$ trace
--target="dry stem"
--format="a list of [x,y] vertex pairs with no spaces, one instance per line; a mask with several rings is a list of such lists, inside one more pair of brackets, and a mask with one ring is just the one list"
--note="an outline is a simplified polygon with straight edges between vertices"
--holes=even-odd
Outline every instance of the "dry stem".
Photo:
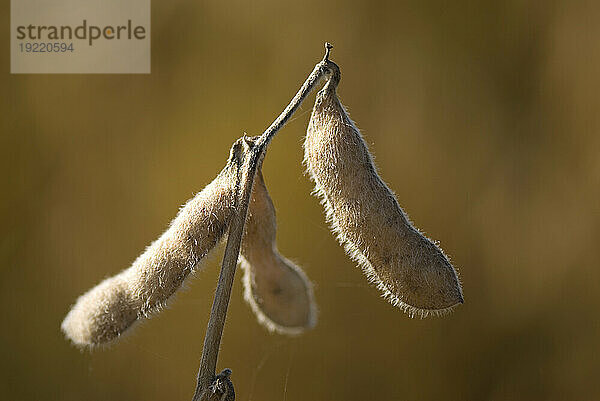
[[[254,143],[244,161],[242,174],[238,177],[238,193],[236,201],[236,212],[230,224],[226,247],[216,291],[207,328],[194,397],[193,401],[207,400],[213,396],[210,389],[215,379],[216,367],[219,349],[236,268],[251,194],[257,167],[264,156],[268,145],[275,135],[285,124],[299,107],[303,101],[323,77],[339,70],[335,64],[329,60],[329,54],[332,47],[329,43],[325,43],[326,52],[323,60],[317,64],[302,86],[284,110],[260,137]],[[224,379],[229,380],[228,373]]]

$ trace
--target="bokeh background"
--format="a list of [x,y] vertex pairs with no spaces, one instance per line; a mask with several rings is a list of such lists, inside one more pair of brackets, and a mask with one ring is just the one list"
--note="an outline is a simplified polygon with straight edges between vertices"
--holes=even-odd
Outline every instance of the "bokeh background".
[[9,3],[3,1],[0,64],[0,169],[2,176],[0,262],[0,398],[8,400],[189,400],[192,394],[222,250],[218,252],[167,309],[109,348],[82,353],[63,338],[59,326],[74,299],[104,278],[124,269],[167,225],[182,204],[209,182],[224,165],[231,143],[244,133],[260,134],[280,112],[321,56],[326,39],[335,45],[332,57],[343,69],[339,93],[371,147],[383,178],[388,182],[417,226],[440,242],[460,270],[466,302],[447,318],[411,319],[382,300],[330,234],[301,163],[303,139],[314,94],[272,144],[264,166],[265,179],[278,210],[278,242],[281,252],[300,263],[314,283],[320,311],[317,328],[296,339],[273,335],[258,325],[243,298],[239,273],[236,279],[218,366],[231,368],[239,400],[600,400],[599,368],[600,244],[600,3],[591,1],[457,1],[451,2],[393,1],[232,2],[172,0],[152,2],[152,73],[148,75],[9,75]]

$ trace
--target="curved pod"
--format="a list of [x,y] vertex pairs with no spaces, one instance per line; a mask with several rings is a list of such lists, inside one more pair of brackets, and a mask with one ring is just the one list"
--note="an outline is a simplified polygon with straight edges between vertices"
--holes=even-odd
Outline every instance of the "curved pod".
[[462,290],[455,270],[441,249],[413,226],[398,203],[395,196],[379,176],[365,142],[336,95],[336,89],[340,73],[334,74],[318,94],[310,120],[304,145],[305,151],[304,161],[308,171],[316,186],[315,191],[321,197],[329,223],[350,256],[360,264],[368,278],[382,291],[385,298],[411,315],[418,314],[424,317],[431,313],[440,314],[463,302]]
[[249,303],[259,322],[265,326],[271,331],[275,331],[285,334],[298,334],[303,331],[314,326],[316,322],[316,308],[311,284],[300,267],[284,257],[279,252],[276,245],[276,226],[275,209],[264,182],[260,166],[256,174],[241,250],[240,264],[244,271],[243,279],[245,300]]
[[91,346],[106,343],[117,338],[128,328],[137,321],[150,315],[165,306],[170,296],[180,287],[187,276],[196,269],[198,264],[215,246],[219,242],[226,230],[235,205],[236,187],[237,179],[247,146],[241,139],[233,145],[227,165],[212,182],[183,206],[167,230],[136,259],[131,266],[116,275],[105,280],[80,297],[62,322],[61,327],[66,336],[79,346]]

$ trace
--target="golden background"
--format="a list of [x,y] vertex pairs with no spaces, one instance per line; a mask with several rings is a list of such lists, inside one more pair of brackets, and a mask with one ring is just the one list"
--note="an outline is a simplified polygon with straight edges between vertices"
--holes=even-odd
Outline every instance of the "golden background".
[[303,139],[314,94],[273,142],[264,164],[265,179],[278,211],[278,245],[283,254],[299,262],[313,281],[320,312],[317,328],[296,339],[269,334],[257,324],[244,300],[238,271],[220,354],[219,368],[230,367],[239,400],[600,400],[599,368],[600,114],[600,4],[589,1],[535,2],[343,2],[207,2],[174,0],[152,2],[152,73],[148,75],[9,75],[9,3],[4,1],[0,59],[0,159],[2,175],[0,261],[0,398],[8,400],[191,400],[222,250],[213,256],[167,309],[112,346],[84,353],[67,343],[58,327],[74,300],[104,278],[128,266],[141,251],[162,232],[182,204],[211,180],[225,163],[231,143],[245,132],[259,135],[287,103],[323,53],[323,41],[334,43],[332,57],[343,70],[339,94],[371,147],[382,176],[417,226],[441,243],[460,271],[466,303],[446,318],[411,319],[382,300],[330,234],[301,162]]

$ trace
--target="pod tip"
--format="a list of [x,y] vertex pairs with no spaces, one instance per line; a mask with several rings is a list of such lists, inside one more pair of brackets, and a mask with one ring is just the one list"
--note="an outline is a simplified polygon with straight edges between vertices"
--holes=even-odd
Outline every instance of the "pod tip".
[[325,42],[325,52],[324,61],[328,61],[331,49],[333,49],[333,45],[331,43],[327,42]]

